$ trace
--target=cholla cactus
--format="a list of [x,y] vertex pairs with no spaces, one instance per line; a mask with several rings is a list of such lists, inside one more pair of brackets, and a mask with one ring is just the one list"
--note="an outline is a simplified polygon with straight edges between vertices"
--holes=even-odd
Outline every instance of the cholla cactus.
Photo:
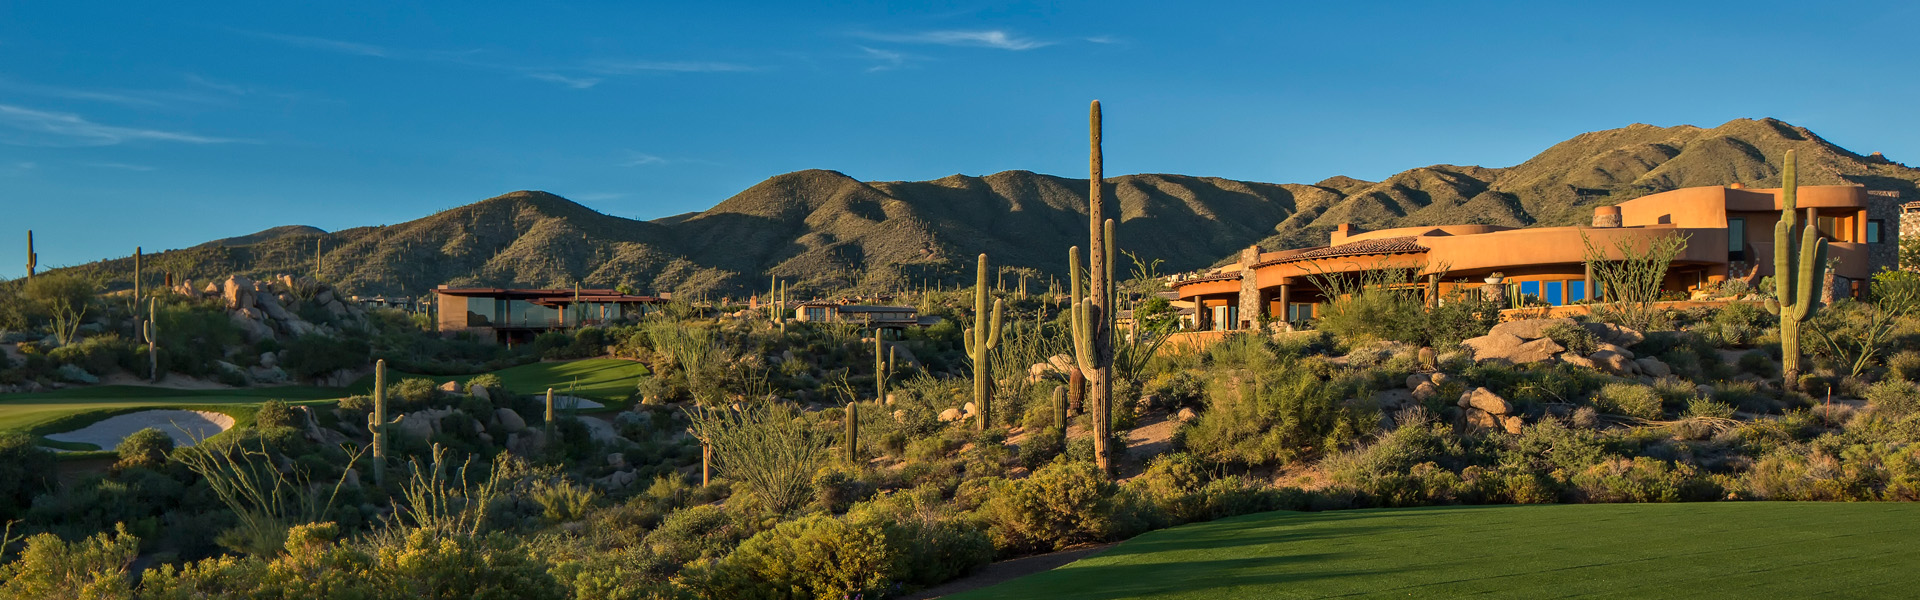
[[[1796,152],[1790,149],[1785,155],[1782,178],[1782,216],[1775,229],[1774,262],[1775,299],[1766,301],[1766,310],[1779,316],[1784,389],[1797,389],[1800,372],[1800,356],[1799,346],[1801,326],[1818,311],[1821,295],[1816,286],[1824,284],[1828,248],[1826,240],[1821,238],[1815,221],[1813,209],[1808,209],[1807,222],[1802,226],[1797,224],[1797,197]],[[1795,239],[1795,227],[1801,227],[1799,239]]]
[[994,299],[990,314],[987,303],[988,293],[987,284],[988,256],[982,253],[978,259],[975,293],[975,326],[967,328],[963,333],[967,353],[973,364],[974,401],[977,417],[976,429],[985,430],[991,421],[990,377],[990,351],[998,345],[1002,320],[1002,305],[1000,299]]

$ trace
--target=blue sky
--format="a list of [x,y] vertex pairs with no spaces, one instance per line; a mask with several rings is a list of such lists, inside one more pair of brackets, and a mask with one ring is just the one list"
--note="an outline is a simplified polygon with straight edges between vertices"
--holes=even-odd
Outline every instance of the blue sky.
[[1273,182],[1313,182],[1337,174],[1372,179],[1431,163],[1508,166],[1576,133],[1637,123],[1713,125],[1735,118],[1772,116],[1808,127],[1846,148],[1920,165],[1920,119],[1910,107],[1920,88],[1920,42],[1909,32],[1920,11],[1913,2],[1514,3],[1070,2],[1023,4],[839,2],[824,6],[760,3],[185,3],[0,0],[0,277],[24,272],[24,229],[36,229],[42,265],[67,265],[149,249],[179,247],[290,223],[333,229],[400,222],[517,189],[547,189],[616,216],[653,218],[703,209],[774,174],[809,168],[835,169],[864,180],[913,180],[1018,169],[1084,177],[1086,102],[1099,97],[1107,107],[1107,173],[1167,172]]

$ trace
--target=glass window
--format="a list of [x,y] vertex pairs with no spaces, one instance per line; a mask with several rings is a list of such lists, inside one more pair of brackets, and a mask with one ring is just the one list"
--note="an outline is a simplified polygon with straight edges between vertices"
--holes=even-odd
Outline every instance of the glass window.
[[1553,305],[1559,305],[1563,304],[1562,294],[1563,282],[1559,281],[1545,282],[1545,294],[1543,299]]
[[1520,283],[1520,291],[1522,295],[1527,295],[1537,297],[1540,295],[1540,282],[1536,281],[1526,281]]
[[1746,229],[1744,218],[1728,218],[1728,251],[1731,253],[1742,253],[1744,249]]
[[1881,243],[1882,239],[1882,227],[1883,221],[1879,220],[1869,220],[1866,225],[1866,243]]
[[1575,280],[1567,282],[1568,287],[1567,300],[1570,302],[1589,299],[1586,292],[1587,282],[1583,280]]

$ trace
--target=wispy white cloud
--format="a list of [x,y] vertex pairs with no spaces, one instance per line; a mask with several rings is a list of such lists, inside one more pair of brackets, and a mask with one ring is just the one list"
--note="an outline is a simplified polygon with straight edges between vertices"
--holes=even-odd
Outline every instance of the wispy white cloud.
[[938,31],[891,33],[859,32],[853,35],[871,40],[898,43],[983,47],[1015,51],[1031,50],[1055,44],[1021,36],[1002,30],[944,30]]
[[706,61],[664,61],[642,60],[595,60],[581,68],[591,72],[609,74],[626,74],[651,71],[656,72],[679,72],[683,73],[706,72],[742,72],[758,70],[754,67],[735,63]]
[[686,60],[600,59],[565,65],[531,65],[486,58],[481,50],[443,51],[407,49],[314,37],[250,31],[238,31],[243,34],[293,46],[350,55],[409,61],[444,63],[511,73],[532,79],[561,85],[574,89],[589,89],[604,81],[604,76],[627,75],[650,72],[683,73],[740,72],[759,70],[753,66],[729,62]]
[[526,76],[538,80],[556,83],[575,89],[589,89],[600,83],[604,79],[595,77],[571,77],[555,73],[543,72],[532,72]]
[[146,165],[112,162],[88,162],[86,163],[80,163],[84,166],[98,168],[124,170],[142,172],[154,171],[157,168]]
[[220,103],[219,99],[204,94],[176,91],[148,90],[105,90],[42,84],[12,80],[0,77],[0,90],[19,94],[68,100],[105,103],[133,107],[152,108],[179,103],[210,104]]
[[1082,38],[1087,42],[1098,44],[1116,44],[1123,43],[1123,41],[1117,37],[1105,35]]
[[277,42],[287,45],[353,55],[376,57],[392,57],[392,52],[385,47],[369,44],[316,37],[256,31],[234,30],[241,34]]
[[207,136],[184,132],[116,126],[92,122],[76,114],[48,112],[0,103],[0,126],[16,131],[13,135],[0,134],[0,143],[25,146],[51,146],[58,147],[115,145],[131,141],[157,141],[199,144],[213,144],[239,142],[243,140]]
[[875,65],[867,69],[868,72],[875,72],[891,70],[906,66],[909,58],[906,54],[899,52],[884,50],[863,46],[857,46],[863,53],[864,57],[876,61]]
[[656,155],[634,152],[628,152],[626,158],[619,162],[619,166],[626,167],[632,167],[662,164],[669,162],[667,159]]

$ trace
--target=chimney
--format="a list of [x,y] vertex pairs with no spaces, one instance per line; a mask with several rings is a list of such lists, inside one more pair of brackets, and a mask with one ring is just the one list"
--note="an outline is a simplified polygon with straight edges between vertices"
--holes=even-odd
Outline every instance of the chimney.
[[1239,264],[1243,267],[1249,267],[1258,262],[1261,251],[1259,245],[1254,245],[1242,250],[1240,255]]
[[1594,228],[1615,228],[1622,227],[1622,217],[1620,208],[1617,206],[1599,206],[1594,208],[1594,214],[1591,226]]
[[1726,185],[1730,189],[1745,189],[1744,184],[1737,182]]
[[1343,242],[1351,235],[1358,232],[1357,228],[1353,227],[1351,223],[1342,223],[1337,226],[1329,245],[1337,245]]

